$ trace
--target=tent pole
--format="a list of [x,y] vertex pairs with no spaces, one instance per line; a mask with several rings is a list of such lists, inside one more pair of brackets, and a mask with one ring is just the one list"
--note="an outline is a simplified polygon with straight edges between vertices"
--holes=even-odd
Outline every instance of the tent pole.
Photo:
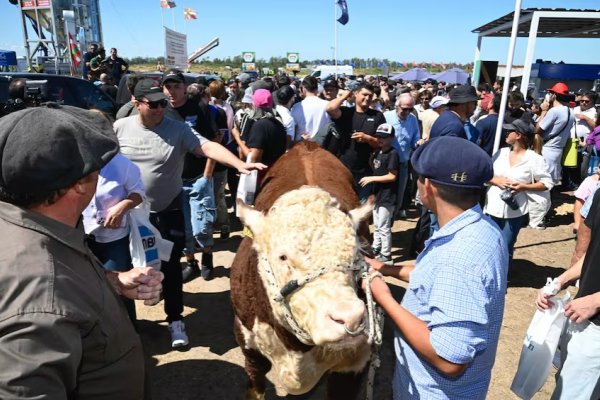
[[506,65],[506,69],[503,87],[501,102],[496,130],[495,141],[494,139],[493,155],[499,148],[503,122],[508,98],[508,93],[510,89],[510,77],[511,77],[514,53],[520,17],[521,6],[522,0],[516,0],[515,5],[515,9],[513,18],[513,22],[508,53]]

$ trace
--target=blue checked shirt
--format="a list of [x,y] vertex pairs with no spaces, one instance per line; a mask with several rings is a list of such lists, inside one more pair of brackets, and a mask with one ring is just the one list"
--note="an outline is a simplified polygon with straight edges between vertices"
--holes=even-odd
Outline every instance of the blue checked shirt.
[[469,364],[463,374],[453,379],[442,374],[418,356],[398,332],[395,339],[397,362],[394,378],[394,399],[485,399],[495,358],[503,315],[508,265],[507,248],[496,225],[488,217],[483,215],[480,206],[476,205],[453,219],[434,234],[425,244],[425,250],[418,256],[416,268],[411,274],[408,288],[401,305],[414,315],[428,324],[432,346],[440,357],[457,364]]

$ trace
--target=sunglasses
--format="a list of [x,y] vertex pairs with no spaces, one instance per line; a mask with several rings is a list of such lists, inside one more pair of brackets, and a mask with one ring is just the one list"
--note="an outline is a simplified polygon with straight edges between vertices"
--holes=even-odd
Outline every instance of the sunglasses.
[[165,99],[161,99],[163,100],[153,101],[140,101],[145,104],[151,109],[157,109],[159,106],[163,108],[166,108],[168,104],[168,101]]
[[411,112],[413,109],[413,107],[408,108],[400,107],[401,112]]
[[591,102],[589,101],[591,100],[579,100],[579,103],[586,103],[586,104]]

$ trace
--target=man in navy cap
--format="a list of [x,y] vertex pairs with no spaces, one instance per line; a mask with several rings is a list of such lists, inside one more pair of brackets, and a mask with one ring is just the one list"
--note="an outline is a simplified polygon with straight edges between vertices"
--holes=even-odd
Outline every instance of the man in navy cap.
[[455,137],[442,137],[430,140],[416,150],[411,160],[418,177],[418,188],[423,204],[437,215],[440,227],[426,244],[415,265],[383,265],[380,261],[368,259],[372,267],[383,273],[409,282],[408,289],[400,305],[395,301],[383,279],[374,278],[371,283],[374,298],[390,316],[396,326],[395,346],[397,359],[393,385],[394,399],[437,398],[468,399],[485,399],[495,358],[503,314],[508,264],[507,248],[495,223],[483,213],[478,203],[483,186],[494,176],[490,157],[475,144]]
[[81,214],[95,194],[99,170],[118,153],[119,147],[109,122],[102,115],[73,107],[50,104],[43,107],[31,108],[13,113],[0,119],[0,231],[3,235],[0,250],[0,398],[103,399],[144,399],[144,361],[141,343],[118,296],[146,300],[147,304],[155,304],[160,298],[162,273],[149,267],[117,273],[103,270],[102,265],[85,244]]

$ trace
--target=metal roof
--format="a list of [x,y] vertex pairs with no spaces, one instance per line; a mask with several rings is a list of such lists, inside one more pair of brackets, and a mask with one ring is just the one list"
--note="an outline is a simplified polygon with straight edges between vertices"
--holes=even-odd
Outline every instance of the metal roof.
[[[544,8],[529,8],[521,10],[520,22],[518,29],[518,37],[525,37],[529,36],[531,21],[534,12],[539,12],[544,15],[539,22],[537,37],[557,37],[580,38],[600,38],[600,10],[586,9]],[[510,37],[511,34],[514,12],[510,12],[504,16],[499,18],[471,31],[486,37]],[[556,12],[556,18],[551,17]]]

